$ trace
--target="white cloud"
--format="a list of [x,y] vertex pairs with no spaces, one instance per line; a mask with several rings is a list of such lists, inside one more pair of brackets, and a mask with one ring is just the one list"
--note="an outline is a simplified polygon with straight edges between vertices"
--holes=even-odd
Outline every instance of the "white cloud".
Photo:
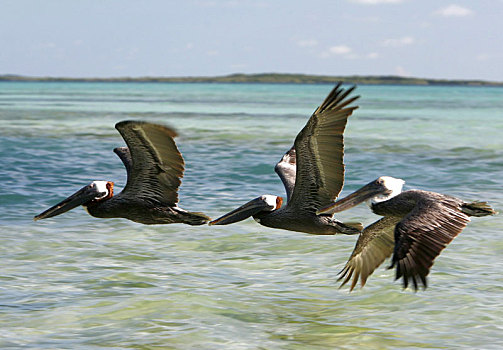
[[414,43],[415,39],[414,38],[409,36],[404,36],[406,37],[396,38],[392,38],[383,40],[382,45],[382,46],[389,47],[400,47],[410,45]]
[[454,4],[449,5],[449,6],[441,8],[434,12],[435,15],[443,16],[444,17],[464,17],[473,14],[473,11],[469,9],[455,4]]
[[345,45],[335,45],[337,46],[332,46],[322,51],[319,55],[319,57],[323,58],[327,58],[333,56],[342,56],[348,58],[350,55],[354,55],[351,48]]
[[339,45],[337,46],[333,46],[328,49],[328,51],[330,54],[339,55],[346,55],[352,52],[352,49],[349,47],[345,45]]
[[375,59],[379,57],[379,55],[377,52],[373,52],[366,54],[361,54],[354,52],[352,48],[346,45],[335,45],[337,46],[332,46],[325,50],[320,53],[319,56],[321,58],[327,58],[336,56],[341,57],[345,59],[355,60],[356,59]]
[[401,3],[404,1],[402,0],[350,0],[351,2],[368,5],[387,4],[396,4]]

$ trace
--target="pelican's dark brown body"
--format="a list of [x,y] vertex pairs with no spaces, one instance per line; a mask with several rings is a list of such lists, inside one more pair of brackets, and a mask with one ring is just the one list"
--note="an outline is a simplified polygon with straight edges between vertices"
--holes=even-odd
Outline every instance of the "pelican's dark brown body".
[[420,211],[427,210],[432,210],[432,214],[435,214],[434,208],[440,204],[445,205],[454,209],[461,211],[464,202],[458,198],[434,192],[421,190],[409,190],[403,192],[396,196],[385,201],[374,203],[372,204],[371,209],[375,214],[383,216],[396,216],[402,218],[416,208]]
[[294,210],[286,206],[274,211],[259,213],[253,216],[256,221],[265,226],[275,228],[320,235],[349,234],[356,234],[360,233],[361,229],[358,225],[349,225],[335,220],[330,216],[316,215],[316,210],[311,211],[301,212]]
[[106,201],[94,203],[85,207],[90,215],[99,218],[124,218],[136,222],[149,225],[158,224],[163,224],[182,223],[192,225],[202,225],[208,222],[209,218],[205,215],[201,213],[189,212],[176,206],[174,207],[162,206],[144,201],[138,201],[121,199],[119,195]]

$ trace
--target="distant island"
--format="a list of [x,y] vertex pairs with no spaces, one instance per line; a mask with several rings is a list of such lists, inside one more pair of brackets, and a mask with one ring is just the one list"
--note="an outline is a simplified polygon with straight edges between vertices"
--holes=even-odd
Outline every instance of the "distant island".
[[54,77],[34,77],[15,75],[0,75],[0,81],[61,82],[148,82],[171,83],[262,83],[293,84],[332,84],[339,82],[366,85],[415,85],[470,86],[503,86],[503,82],[495,82],[480,80],[456,80],[438,79],[418,78],[395,76],[360,76],[356,75],[348,76],[338,76],[295,74],[272,73],[252,74],[243,74],[240,73],[223,76],[205,77],[130,77],[104,78],[76,78]]

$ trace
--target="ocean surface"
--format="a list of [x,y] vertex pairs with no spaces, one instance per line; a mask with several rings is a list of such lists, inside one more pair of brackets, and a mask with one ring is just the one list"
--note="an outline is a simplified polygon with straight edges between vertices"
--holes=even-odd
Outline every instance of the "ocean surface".
[[[338,275],[356,243],[356,236],[322,236],[265,228],[250,219],[230,226],[142,225],[122,219],[95,219],[79,208],[50,219],[34,222],[31,218],[94,180],[112,180],[120,190],[126,181],[126,170],[111,149],[125,144],[113,125],[120,120],[135,119],[167,124],[179,130],[178,145],[186,161],[186,170],[180,191],[180,206],[193,211],[203,211],[214,218],[261,194],[284,195],[284,189],[273,168],[332,86],[326,85],[106,83],[75,83],[1,82],[0,95],[0,349],[334,349],[503,349],[503,215],[477,218],[442,252],[431,270],[427,291],[403,290],[385,262],[369,279],[364,289],[339,289]],[[345,135],[346,184],[341,195],[345,195],[383,174],[405,179],[407,187],[431,190],[470,200],[487,200],[497,211],[503,211],[503,88],[475,87],[358,86],[359,108],[349,119]],[[371,223],[378,218],[364,204],[339,215],[339,219]]]

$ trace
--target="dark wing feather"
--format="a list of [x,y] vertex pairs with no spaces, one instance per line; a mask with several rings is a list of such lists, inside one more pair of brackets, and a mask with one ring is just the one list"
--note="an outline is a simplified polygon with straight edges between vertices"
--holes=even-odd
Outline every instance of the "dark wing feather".
[[275,171],[281,179],[285,187],[287,195],[287,199],[289,202],[295,185],[296,175],[296,152],[294,147],[292,146],[285,154],[279,162],[275,165]]
[[115,126],[124,139],[129,149],[132,163],[125,188],[119,195],[126,197],[139,198],[163,205],[174,206],[178,201],[178,190],[184,170],[184,161],[176,146],[173,138],[177,135],[175,131],[165,126],[139,121],[121,121]]
[[130,177],[132,166],[132,160],[130,152],[128,148],[126,147],[118,147],[113,150],[119,157],[123,163],[126,169],[128,178]]
[[344,286],[352,278],[350,289],[352,291],[360,278],[361,288],[365,285],[367,279],[373,272],[387,258],[393,253],[394,245],[394,229],[396,224],[400,219],[396,217],[385,217],[368,226],[363,230],[359,237],[355,247],[349,259],[340,274],[339,280],[343,280],[340,287]]
[[396,279],[403,277],[403,285],[405,289],[411,280],[415,290],[418,290],[418,282],[422,283],[424,288],[428,287],[426,278],[435,259],[441,252],[466,226],[470,220],[468,215],[460,211],[461,200],[432,192],[420,191],[413,191],[420,193],[421,197],[412,211],[400,222],[395,226],[395,245],[391,268],[396,267]]
[[349,94],[356,88],[354,87],[344,90],[339,83],[330,93],[320,107],[317,108],[305,126],[297,136],[294,143],[294,147],[296,151],[296,180],[294,189],[288,206],[314,212],[318,209],[331,203],[336,199],[342,188],[344,180],[344,172],[343,155],[344,151],[343,136],[347,119],[358,106],[347,107],[349,104],[356,100],[359,96],[348,98]]

